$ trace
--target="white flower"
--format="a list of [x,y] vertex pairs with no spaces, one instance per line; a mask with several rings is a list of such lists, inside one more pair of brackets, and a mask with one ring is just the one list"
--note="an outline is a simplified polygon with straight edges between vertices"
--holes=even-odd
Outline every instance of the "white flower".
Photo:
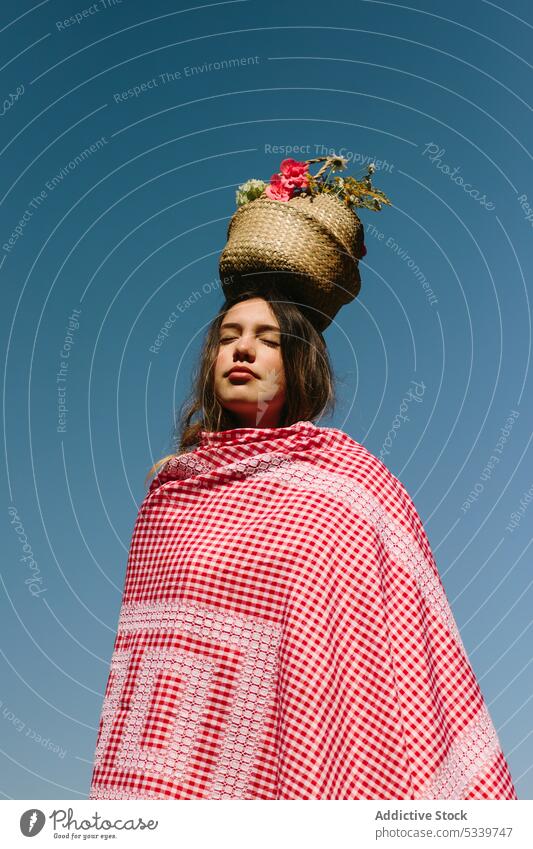
[[261,188],[265,185],[264,181],[257,179],[251,179],[246,182],[239,187],[244,191],[255,188]]
[[330,158],[329,163],[333,170],[338,171],[346,169],[348,163],[347,159],[340,156],[334,156]]
[[236,192],[236,200],[238,207],[259,197],[265,189],[267,184],[264,181],[256,179],[250,179],[239,186]]
[[368,169],[369,173],[374,173],[376,169],[376,167],[374,163],[370,163],[368,166]]

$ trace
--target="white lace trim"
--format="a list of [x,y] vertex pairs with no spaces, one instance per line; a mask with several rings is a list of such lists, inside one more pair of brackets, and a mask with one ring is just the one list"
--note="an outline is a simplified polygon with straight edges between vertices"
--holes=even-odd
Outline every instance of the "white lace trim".
[[[111,664],[110,677],[102,712],[102,728],[95,756],[95,766],[103,766],[105,760],[111,760],[113,770],[139,772],[146,776],[186,783],[189,766],[199,743],[199,725],[207,709],[214,672],[220,671],[232,696],[231,710],[220,722],[223,732],[209,786],[201,789],[208,799],[242,798],[246,792],[262,736],[278,662],[278,648],[281,638],[281,627],[276,624],[197,603],[160,602],[149,604],[130,603],[122,606],[118,628],[119,635],[133,635],[128,641],[128,649],[115,650]],[[160,672],[181,682],[180,697],[176,705],[169,739],[165,741],[162,731],[153,749],[143,738],[154,702],[156,682]],[[147,649],[133,658],[133,650],[150,629],[169,634],[198,636],[206,650],[211,642],[212,648],[208,657],[183,648]],[[131,662],[137,663],[135,682],[122,732],[118,741],[111,741],[110,737]],[[219,666],[216,648],[221,646],[230,647],[239,671]],[[99,794],[105,788],[95,787],[94,792]]]
[[160,800],[170,798],[153,791],[145,790],[126,790],[109,788],[99,785],[92,790],[87,799],[92,800],[102,799],[115,800],[158,799]]
[[500,751],[500,743],[491,718],[484,703],[476,716],[453,742],[445,759],[435,774],[415,798],[422,799],[466,799],[468,787]]

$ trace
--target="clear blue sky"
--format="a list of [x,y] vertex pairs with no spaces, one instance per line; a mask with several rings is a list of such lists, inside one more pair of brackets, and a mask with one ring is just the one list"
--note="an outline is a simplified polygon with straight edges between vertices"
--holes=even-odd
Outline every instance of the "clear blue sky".
[[[116,628],[130,537],[150,464],[169,451],[173,410],[183,399],[206,325],[222,301],[216,265],[235,206],[234,188],[251,177],[269,179],[290,147],[298,160],[332,149],[350,159],[349,174],[362,175],[370,158],[378,163],[374,181],[395,204],[378,212],[362,212],[368,252],[362,265],[363,290],[325,333],[339,383],[336,415],[319,423],[342,428],[378,456],[404,482],[424,522],[454,615],[500,737],[520,799],[533,799],[531,524],[533,513],[530,290],[533,241],[531,50],[533,12],[528,2],[419,2],[260,3],[254,0],[192,5],[178,2],[48,2],[6,1],[0,13],[1,101],[0,273],[2,277],[3,411],[2,706],[2,796],[23,799],[86,798],[102,701]],[[173,309],[181,315],[156,353],[150,350]]]

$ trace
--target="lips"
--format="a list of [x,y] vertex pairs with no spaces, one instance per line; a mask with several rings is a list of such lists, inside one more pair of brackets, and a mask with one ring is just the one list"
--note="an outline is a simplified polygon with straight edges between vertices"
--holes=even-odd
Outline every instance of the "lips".
[[248,375],[252,377],[256,377],[258,376],[247,367],[233,367],[228,374],[228,377],[234,376],[238,377]]

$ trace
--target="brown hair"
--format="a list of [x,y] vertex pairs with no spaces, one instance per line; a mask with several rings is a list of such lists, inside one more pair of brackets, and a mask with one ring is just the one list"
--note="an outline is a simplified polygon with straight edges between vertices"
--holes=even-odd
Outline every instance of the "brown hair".
[[[268,303],[279,323],[281,334],[281,350],[287,389],[285,404],[282,409],[278,427],[287,426],[302,420],[312,420],[332,411],[336,401],[333,374],[328,352],[323,335],[306,315],[305,309],[292,301],[274,285],[268,284],[242,291],[226,300],[208,328],[202,349],[199,366],[192,379],[192,391],[183,404],[175,425],[174,437],[175,453],[167,455],[156,462],[149,471],[146,480],[159,471],[166,462],[177,454],[198,447],[201,430],[218,431],[239,427],[239,423],[232,414],[219,403],[214,391],[214,367],[219,347],[219,328],[226,314],[235,303],[261,296]],[[199,421],[191,422],[195,413],[200,413]]]

